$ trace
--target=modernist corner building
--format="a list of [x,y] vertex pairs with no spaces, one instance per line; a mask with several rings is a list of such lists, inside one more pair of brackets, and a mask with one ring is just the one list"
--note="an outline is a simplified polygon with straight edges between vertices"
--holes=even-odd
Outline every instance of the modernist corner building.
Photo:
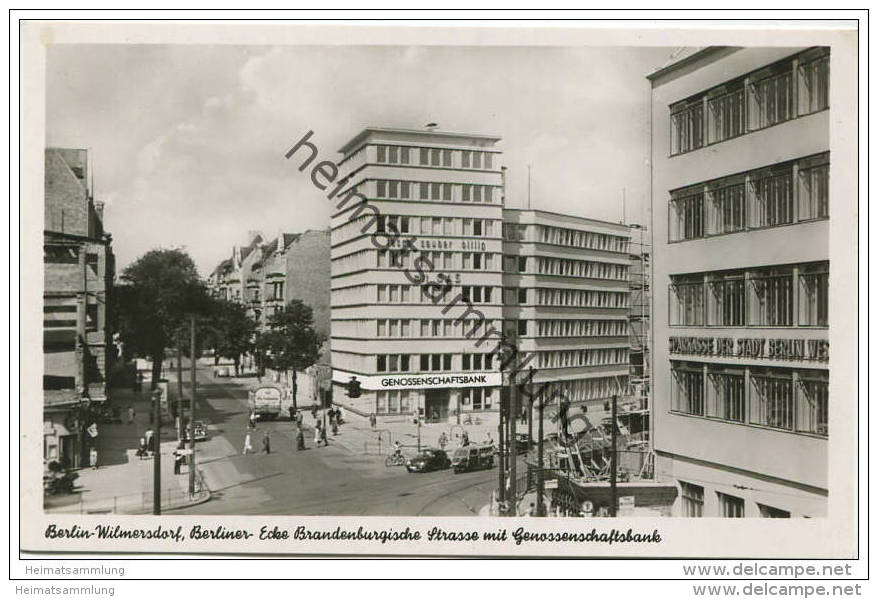
[[[561,386],[573,403],[602,403],[628,384],[628,230],[627,226],[541,211],[505,209],[499,137],[431,131],[366,128],[341,148],[340,177],[348,179],[336,198],[331,224],[331,352],[336,398],[361,412],[382,415],[421,413],[427,422],[449,421],[471,412],[497,412],[502,375],[496,350],[501,332],[517,344],[521,370],[534,366],[533,382]],[[342,386],[355,376],[362,386],[361,398],[346,398]]]
[[676,515],[714,517],[824,517],[827,511],[829,378],[828,305],[829,259],[829,48],[712,48],[696,49],[648,76],[652,87],[652,217],[654,252],[653,411],[657,477],[679,485]]

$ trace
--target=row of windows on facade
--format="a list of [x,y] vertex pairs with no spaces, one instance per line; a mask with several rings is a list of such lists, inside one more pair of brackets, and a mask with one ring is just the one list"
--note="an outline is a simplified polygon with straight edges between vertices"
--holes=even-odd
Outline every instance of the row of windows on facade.
[[[44,245],[44,264],[63,264],[74,265],[79,263],[81,248],[77,246],[63,245]],[[90,275],[95,277],[102,276],[100,254],[86,251],[85,258],[85,263],[90,272]]]
[[[265,301],[284,301],[284,281],[273,281],[264,285],[265,293],[264,297]],[[256,284],[248,284],[246,294],[247,299],[252,302],[261,302],[263,297],[263,286]]]
[[[493,353],[472,353],[456,354],[445,353],[441,354],[420,354],[417,363],[407,354],[382,354],[376,356],[376,372],[423,372],[484,370],[489,371],[499,364]],[[535,351],[535,359],[530,363],[539,368],[562,368],[619,365],[628,365],[628,347],[573,350]],[[420,367],[417,371],[412,369],[416,364]]]
[[504,223],[503,228],[503,238],[508,241],[516,241],[539,242],[548,244],[579,248],[623,253],[628,251],[629,238],[621,236],[552,226]]
[[702,274],[672,276],[669,296],[669,325],[674,326],[720,326],[727,327],[760,326],[784,327],[799,326],[828,326],[829,300],[828,292],[829,262],[805,264]]
[[[528,299],[534,300],[534,305],[551,306],[563,306],[618,309],[628,307],[629,294],[625,292],[590,290],[538,288],[526,289],[506,288],[507,305],[526,305]],[[375,300],[378,304],[435,303],[433,296],[436,292],[426,285],[374,285],[376,291]],[[490,286],[461,286],[459,292],[455,286],[449,286],[442,295],[449,303],[460,295],[472,303],[490,303],[495,296]],[[371,295],[368,284],[332,290],[332,305],[337,306],[364,303]],[[420,288],[420,293],[411,290],[412,287]]]
[[[49,303],[50,299],[46,299],[43,308],[44,319],[43,323],[44,329],[75,329],[78,325],[78,305],[74,304],[58,303],[60,304]],[[84,315],[85,319],[84,323],[84,330],[87,332],[94,332],[99,330],[101,306],[97,303],[88,303],[85,307]]]
[[407,233],[423,235],[442,235],[488,237],[493,237],[494,224],[497,219],[462,218],[442,217],[414,217],[399,215],[378,216],[376,224],[376,232],[382,233],[389,232]]
[[[628,322],[621,320],[565,320],[554,319],[550,320],[535,320],[537,337],[616,337],[628,335]],[[370,333],[382,337],[462,337],[460,322],[453,319],[378,319],[374,328]],[[503,330],[515,329],[520,336],[529,335],[528,319],[518,319],[511,322],[511,326],[504,325]]]
[[829,49],[817,48],[797,55],[725,83],[686,100],[670,106],[670,154],[675,155],[693,151],[706,145],[724,141],[735,137],[829,108]]
[[[490,204],[501,200],[500,194],[495,191],[495,186],[487,185],[466,184],[431,182],[419,182],[396,180],[375,180],[375,199],[412,199],[451,202],[465,202]],[[369,186],[367,181],[366,190]]]
[[[624,382],[615,377],[601,377],[569,381],[548,383],[547,388],[542,390],[542,397],[563,397],[572,403],[606,400],[617,394],[624,386]],[[376,414],[397,413],[409,413],[417,406],[420,390],[404,390],[400,391],[376,391]],[[463,410],[489,410],[494,406],[493,398],[496,391],[493,387],[460,388],[460,403]]]
[[[625,237],[614,235],[542,225],[535,225],[504,223],[502,227],[503,238],[508,241],[529,241],[561,246],[620,253],[628,252],[629,239]],[[399,232],[404,234],[476,236],[491,237],[495,235],[497,219],[475,219],[447,217],[433,217],[405,215],[383,215],[378,217],[375,225],[377,232],[392,231],[390,224]],[[348,222],[336,229],[336,234],[340,240],[354,237],[368,230],[372,225],[373,216],[364,216]]]
[[[704,517],[705,490],[703,486],[681,480],[681,509],[683,517]],[[717,507],[716,517],[733,518],[742,518],[747,517],[744,499],[739,497],[716,491]],[[785,510],[764,504],[757,504],[759,511],[759,516],[765,518],[790,518],[790,512]]]
[[[414,390],[403,390],[401,391],[377,391],[375,399],[375,413],[379,415],[386,414],[399,414],[413,413],[418,406],[419,392]],[[482,411],[492,409],[494,391],[492,387],[461,388],[460,393],[460,405],[462,411]]]
[[399,164],[406,165],[413,164],[414,155],[418,157],[418,165],[425,166],[487,170],[493,170],[493,153],[470,150],[459,150],[391,145],[376,145],[376,162],[384,164]]
[[828,436],[828,372],[820,370],[801,370],[777,368],[735,368],[692,362],[673,362],[672,366],[671,411],[741,424],[749,424],[789,431]]
[[825,153],[765,169],[760,169],[695,185],[672,193],[669,208],[669,241],[681,241],[827,218],[829,214],[829,155]]
[[[628,281],[629,271],[628,265],[584,260],[506,255],[503,259],[503,272],[512,272],[582,278],[624,281]],[[434,268],[441,268],[447,270],[493,270],[494,254],[487,252],[444,252],[421,250],[418,254],[429,256]],[[376,268],[409,268],[417,258],[414,254],[401,250],[382,250],[376,252]],[[535,270],[528,270],[529,265]]]

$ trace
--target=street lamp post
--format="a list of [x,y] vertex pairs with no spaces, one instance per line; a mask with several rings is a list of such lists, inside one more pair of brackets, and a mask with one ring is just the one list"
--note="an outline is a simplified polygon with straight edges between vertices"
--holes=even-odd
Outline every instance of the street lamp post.
[[[188,488],[190,496],[193,496],[195,492],[195,470],[196,466],[195,453],[195,443],[194,424],[196,412],[196,344],[195,317],[193,314],[190,318],[190,359],[191,381],[190,410],[190,416],[188,429],[189,437],[189,483]],[[181,361],[182,356],[178,357]]]
[[537,457],[538,465],[537,488],[537,516],[546,516],[544,502],[544,495],[545,491],[544,484],[543,463],[544,455],[543,414],[544,402],[541,396],[538,400],[538,442]]
[[153,403],[153,411],[155,427],[154,435],[150,442],[153,446],[153,462],[154,466],[153,489],[153,515],[161,515],[161,393],[158,388],[152,393]]

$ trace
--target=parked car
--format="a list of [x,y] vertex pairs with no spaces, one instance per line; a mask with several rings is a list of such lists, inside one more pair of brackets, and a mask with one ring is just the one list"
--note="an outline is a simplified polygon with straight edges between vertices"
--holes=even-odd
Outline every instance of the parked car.
[[451,465],[451,461],[444,450],[432,448],[422,450],[418,455],[411,458],[406,461],[406,469],[410,472],[425,472],[429,471],[449,468]]
[[232,369],[227,366],[219,366],[214,368],[214,378],[223,377],[228,377],[232,376]]

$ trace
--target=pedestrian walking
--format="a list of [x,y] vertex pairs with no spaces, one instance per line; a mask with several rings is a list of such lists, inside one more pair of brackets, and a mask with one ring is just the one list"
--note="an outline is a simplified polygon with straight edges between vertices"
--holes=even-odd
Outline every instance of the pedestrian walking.
[[251,436],[251,432],[248,430],[245,435],[244,446],[242,453],[242,455],[246,455],[248,452],[252,453],[253,451]]
[[328,446],[328,441],[326,427],[321,427],[320,429],[320,433],[321,441],[323,442],[324,446]]
[[263,453],[270,454],[271,452],[269,431],[265,429],[262,440]]
[[316,447],[319,447],[320,442],[321,438],[321,423],[319,420],[316,422],[315,429],[314,428],[315,432],[314,442]]
[[374,413],[370,413],[369,419],[372,430],[376,428],[377,420],[375,413],[373,412]]
[[249,418],[249,422],[248,424],[249,428],[254,429],[256,428],[257,416],[255,412],[251,412]]
[[306,449],[305,444],[305,440],[303,430],[301,426],[297,429],[296,438],[296,447],[297,451]]
[[127,410],[128,424],[132,424],[134,423],[135,415],[135,410],[133,406],[134,405],[130,406],[129,406]]
[[333,419],[331,427],[333,436],[336,436],[338,433],[338,424],[337,420]]
[[303,415],[302,411],[298,411],[297,413],[296,411],[296,422],[298,427],[301,428],[303,425]]
[[181,440],[174,452],[174,474],[177,475],[181,473],[181,468],[186,459],[184,454],[185,446],[184,442]]
[[98,452],[96,447],[91,447],[89,454],[90,465],[94,470],[98,469]]
[[295,408],[291,405],[288,409],[291,422],[296,420],[296,412]]
[[317,418],[318,406],[315,402],[312,406],[311,410],[312,418],[316,419]]
[[443,452],[448,442],[448,438],[445,432],[442,432],[438,440],[439,445]]
[[468,434],[465,430],[461,435],[461,446],[468,446],[470,442],[469,439]]

